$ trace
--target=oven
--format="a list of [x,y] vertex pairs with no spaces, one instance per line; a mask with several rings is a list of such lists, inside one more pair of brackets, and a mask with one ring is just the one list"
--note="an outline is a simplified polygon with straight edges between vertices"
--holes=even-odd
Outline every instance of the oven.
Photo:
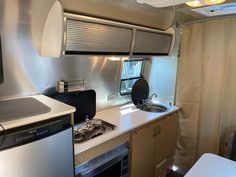
[[85,162],[82,164],[76,167],[75,171],[76,173],[76,177],[124,177],[128,177],[128,155],[129,151],[128,147],[128,143],[126,143],[121,145],[95,158]]

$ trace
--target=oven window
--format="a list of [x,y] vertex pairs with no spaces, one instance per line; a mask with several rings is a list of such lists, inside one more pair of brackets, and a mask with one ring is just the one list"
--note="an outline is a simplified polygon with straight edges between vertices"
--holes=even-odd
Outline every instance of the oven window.
[[94,176],[95,177],[121,177],[121,161],[119,161],[119,162],[113,165],[105,170]]

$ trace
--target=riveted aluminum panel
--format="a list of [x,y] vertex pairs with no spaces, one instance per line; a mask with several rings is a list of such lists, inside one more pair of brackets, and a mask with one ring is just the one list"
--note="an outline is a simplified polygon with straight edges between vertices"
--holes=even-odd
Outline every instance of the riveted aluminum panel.
[[104,24],[101,24],[92,22],[88,22],[71,19],[67,19],[66,22],[66,49],[65,54],[88,54],[92,53],[101,54],[129,54],[131,45],[132,35],[132,29],[131,29]]

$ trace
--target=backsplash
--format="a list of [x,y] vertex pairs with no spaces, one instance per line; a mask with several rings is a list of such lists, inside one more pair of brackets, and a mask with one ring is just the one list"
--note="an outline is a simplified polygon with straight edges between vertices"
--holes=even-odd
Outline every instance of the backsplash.
[[[4,71],[4,83],[0,84],[0,100],[13,97],[43,93],[50,88],[55,87],[57,81],[62,79],[77,80],[83,79],[86,81],[87,89],[95,89],[97,96],[97,110],[101,110],[118,105],[120,105],[131,101],[130,96],[119,96],[121,65],[121,61],[112,61],[105,57],[101,56],[64,56],[60,58],[47,58],[39,56],[33,44],[31,34],[31,0],[0,0],[0,30],[2,41],[3,71]],[[147,70],[146,73],[151,73]],[[153,81],[155,82],[155,77]]]
[[[41,93],[50,88],[55,86],[57,81],[63,79],[78,80],[83,79],[86,81],[87,89],[94,88],[97,93],[97,100],[98,110],[119,104],[123,104],[131,100],[127,97],[120,97],[118,94],[119,88],[120,68],[121,64],[120,61],[112,61],[104,57],[84,56],[65,56],[61,58],[45,58],[38,55],[32,42],[30,20],[30,0],[14,0],[8,1],[0,0],[0,30],[2,38],[2,46],[4,73],[4,83],[0,85],[0,99],[3,99],[11,97],[26,95],[31,95]],[[108,95],[116,95],[113,100],[108,101]]]

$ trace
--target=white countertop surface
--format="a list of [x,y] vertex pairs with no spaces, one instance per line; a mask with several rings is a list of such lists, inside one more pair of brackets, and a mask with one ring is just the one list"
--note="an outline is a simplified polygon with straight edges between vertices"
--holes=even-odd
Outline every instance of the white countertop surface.
[[36,99],[47,106],[51,109],[50,112],[47,113],[34,116],[27,117],[13,120],[4,122],[1,122],[5,129],[10,129],[16,127],[41,121],[64,115],[70,114],[74,112],[75,112],[75,108],[53,99],[43,95],[37,95],[33,96],[28,96]]
[[106,133],[93,139],[87,141],[83,143],[77,144],[74,145],[75,155],[76,155],[89,149],[105,142],[112,139],[113,138],[125,133],[133,129],[152,121],[167,115],[179,109],[175,106],[169,107],[169,111],[162,113],[154,113],[142,111],[138,109],[132,104],[127,104],[127,105],[115,107],[104,111],[98,112],[97,113],[95,117],[95,118],[104,120],[105,121],[113,124],[117,126],[115,130]]
[[202,156],[195,164],[185,176],[186,177],[236,177],[236,162],[229,160],[219,156],[212,154],[208,153],[203,155]]
[[[150,122],[167,115],[179,109],[174,106],[169,107],[167,112],[159,113],[154,113],[142,111],[138,109],[132,104],[128,104],[126,105],[120,106],[109,109],[103,111],[97,112],[95,118],[103,120],[112,124],[116,125],[115,130],[107,132],[104,134],[86,142],[74,145],[75,156],[76,155],[87,150],[105,142],[110,140],[131,130]],[[75,112],[75,108],[73,107],[53,99],[43,95],[37,95],[33,96],[28,96],[36,99],[50,108],[50,112],[34,116],[27,117],[13,120],[4,122],[1,122],[5,129],[9,129],[17,127],[28,124],[50,119],[56,117],[69,114]]]

